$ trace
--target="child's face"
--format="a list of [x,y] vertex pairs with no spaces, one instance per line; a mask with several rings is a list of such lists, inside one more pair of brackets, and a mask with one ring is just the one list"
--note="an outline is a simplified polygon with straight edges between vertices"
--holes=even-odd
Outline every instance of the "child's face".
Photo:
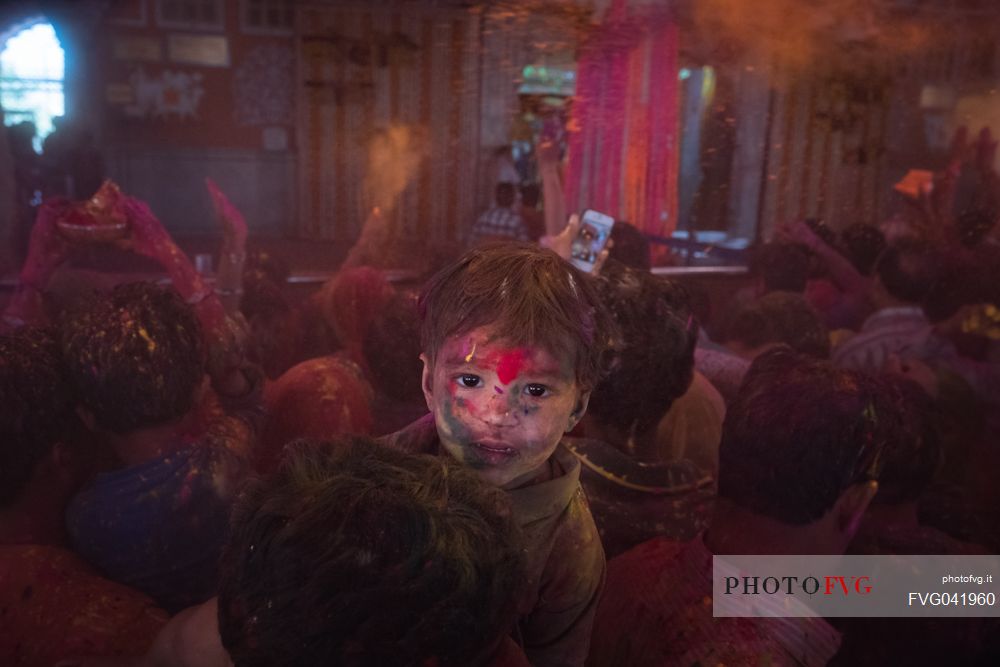
[[455,459],[474,469],[491,484],[499,487],[516,488],[540,474],[564,434],[573,428],[586,410],[589,392],[582,392],[576,382],[571,360],[557,358],[543,348],[533,346],[516,348],[494,339],[491,327],[481,327],[466,334],[448,338],[438,352],[435,364],[431,366],[424,355],[423,389],[428,406],[435,417],[437,429],[442,445]]

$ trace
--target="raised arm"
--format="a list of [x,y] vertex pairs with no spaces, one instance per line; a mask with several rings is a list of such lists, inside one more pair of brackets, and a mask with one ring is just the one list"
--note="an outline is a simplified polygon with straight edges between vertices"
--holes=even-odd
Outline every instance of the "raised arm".
[[813,232],[805,222],[797,221],[777,227],[777,236],[784,241],[804,245],[822,259],[826,265],[831,278],[844,292],[854,295],[862,296],[868,293],[872,282],[860,273],[848,259],[835,248],[829,245]]
[[559,148],[555,141],[546,140],[539,143],[538,152],[539,169],[543,185],[545,228],[546,235],[553,236],[558,235],[564,229],[567,219],[567,206],[560,173]]
[[44,324],[46,320],[43,303],[42,293],[57,267],[67,259],[68,244],[57,229],[56,222],[60,214],[68,204],[66,200],[53,199],[47,201],[40,207],[31,234],[27,257],[19,275],[19,283],[3,314],[0,329],[7,331],[15,329],[27,324]]
[[123,203],[130,228],[127,244],[130,249],[159,263],[166,271],[176,291],[193,307],[202,327],[208,356],[207,370],[217,391],[226,395],[241,395],[252,390],[252,384],[243,374],[243,333],[233,319],[227,318],[225,309],[218,297],[198,273],[185,253],[180,250],[160,222],[145,203],[133,197],[125,197]]
[[243,269],[246,257],[246,242],[248,234],[247,226],[243,215],[230,201],[211,179],[206,179],[206,186],[212,199],[216,216],[223,233],[223,242],[220,251],[219,267],[216,276],[216,292],[227,313],[233,315],[238,312],[243,291],[242,286]]

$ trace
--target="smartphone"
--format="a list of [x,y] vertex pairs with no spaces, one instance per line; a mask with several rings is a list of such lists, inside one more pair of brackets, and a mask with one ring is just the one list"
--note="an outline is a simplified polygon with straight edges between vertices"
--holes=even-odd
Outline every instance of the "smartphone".
[[577,268],[588,273],[592,272],[599,256],[608,243],[614,223],[614,218],[606,214],[587,208],[581,215],[580,228],[577,235],[571,244],[570,260]]

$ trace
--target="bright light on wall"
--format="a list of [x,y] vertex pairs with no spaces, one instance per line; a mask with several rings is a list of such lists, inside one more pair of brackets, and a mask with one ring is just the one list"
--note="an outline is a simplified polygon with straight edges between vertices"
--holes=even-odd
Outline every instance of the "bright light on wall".
[[51,24],[40,22],[25,28],[8,39],[0,53],[0,102],[4,110],[5,124],[9,126],[27,120],[35,123],[37,131],[35,142],[36,149],[40,149],[42,140],[54,130],[53,118],[65,115],[65,101],[63,85],[65,66],[65,55]]

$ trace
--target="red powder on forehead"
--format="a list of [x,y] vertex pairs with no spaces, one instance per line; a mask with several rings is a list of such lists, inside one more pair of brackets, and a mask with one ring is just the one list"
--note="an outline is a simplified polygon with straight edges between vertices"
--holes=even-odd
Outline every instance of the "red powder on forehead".
[[527,356],[523,349],[503,351],[498,353],[496,363],[496,370],[497,376],[501,383],[505,385],[509,384],[518,377],[525,363]]

